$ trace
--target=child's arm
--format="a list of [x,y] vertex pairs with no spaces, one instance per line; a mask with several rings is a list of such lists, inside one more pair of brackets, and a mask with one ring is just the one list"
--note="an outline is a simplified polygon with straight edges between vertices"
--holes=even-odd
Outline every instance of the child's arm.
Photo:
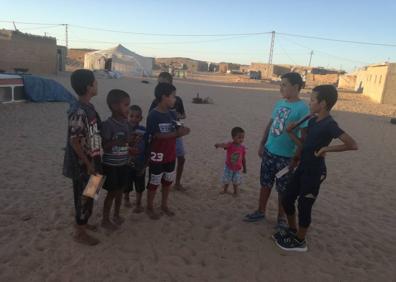
[[324,157],[327,152],[340,152],[352,150],[358,150],[358,147],[356,142],[351,136],[346,133],[342,133],[338,138],[344,143],[341,145],[337,145],[322,147],[319,151],[315,152],[315,156],[318,157]]
[[273,122],[273,119],[270,119],[269,123],[267,125],[263,136],[259,146],[258,154],[260,158],[262,158],[264,151],[264,146],[267,141],[270,129]]
[[288,125],[286,130],[288,134],[293,141],[299,148],[302,147],[303,141],[303,136],[307,135],[306,134],[306,129],[300,129],[301,134],[302,138],[297,137],[297,136],[294,131],[294,129],[297,123],[293,123],[293,122]]
[[242,162],[243,168],[243,173],[247,173],[246,159],[244,155]]
[[184,127],[179,127],[176,131],[168,133],[155,133],[153,136],[154,139],[161,139],[178,138],[187,135],[190,133],[190,129],[187,127],[186,127],[182,126]]
[[76,137],[70,139],[70,143],[73,149],[77,155],[80,160],[84,163],[87,169],[87,174],[89,175],[96,174],[95,169],[93,165],[87,157],[83,151],[83,149],[81,145],[81,141],[82,137]]
[[220,148],[227,149],[229,147],[229,143],[217,143],[213,146],[215,146],[215,148]]

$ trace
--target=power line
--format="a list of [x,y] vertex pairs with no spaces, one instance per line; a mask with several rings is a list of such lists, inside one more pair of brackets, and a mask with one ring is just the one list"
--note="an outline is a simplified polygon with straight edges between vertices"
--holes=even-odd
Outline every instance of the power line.
[[[212,37],[233,36],[256,35],[270,34],[273,32],[264,32],[242,33],[233,33],[225,34],[227,33],[209,34],[178,34],[156,33],[148,33],[131,31],[119,30],[108,29],[102,28],[97,28],[79,25],[69,24],[70,27],[107,32],[139,35],[152,36],[175,37]],[[279,35],[294,37],[298,37],[302,38],[320,40],[337,42],[355,44],[377,46],[396,47],[396,43],[383,43],[362,41],[344,40],[343,39],[329,38],[317,36],[305,35],[289,33],[279,32],[275,32]],[[19,24],[40,25],[59,26],[64,24],[42,23],[34,22],[15,22]],[[0,22],[7,23],[15,23],[11,21],[0,20]]]
[[315,36],[301,35],[299,34],[283,33],[280,32],[276,34],[287,36],[304,38],[311,39],[329,41],[345,43],[348,43],[364,45],[380,46],[391,47],[396,47],[396,44],[380,43],[369,42],[361,41],[343,40],[341,39],[327,38]]

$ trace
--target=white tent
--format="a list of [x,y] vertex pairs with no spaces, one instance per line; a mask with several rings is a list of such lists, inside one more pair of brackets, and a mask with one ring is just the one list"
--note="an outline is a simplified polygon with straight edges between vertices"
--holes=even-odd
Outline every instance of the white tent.
[[149,57],[144,57],[133,52],[126,48],[121,45],[109,49],[96,51],[85,54],[84,64],[84,68],[94,70],[106,70],[111,71],[118,72],[126,76],[150,76],[152,73],[152,68],[154,59]]

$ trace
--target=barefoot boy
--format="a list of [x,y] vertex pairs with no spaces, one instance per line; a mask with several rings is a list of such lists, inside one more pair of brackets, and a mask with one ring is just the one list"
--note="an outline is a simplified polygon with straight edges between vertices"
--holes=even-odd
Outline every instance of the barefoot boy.
[[[113,89],[107,94],[107,102],[112,114],[103,124],[101,133],[103,141],[104,154],[103,157],[103,167],[106,178],[103,188],[107,190],[108,192],[104,201],[103,212],[102,227],[111,230],[117,229],[117,225],[121,225],[124,220],[120,215],[120,209],[123,191],[127,188],[129,177],[129,168],[128,164],[129,158],[129,140],[132,130],[129,125],[128,120],[128,116],[130,100],[129,94],[121,90]],[[110,220],[110,213],[114,201],[114,210],[113,221]]]
[[245,159],[246,152],[246,148],[242,144],[244,140],[245,133],[243,129],[239,127],[234,127],[231,132],[232,140],[234,141],[227,143],[219,143],[215,144],[215,148],[222,148],[226,150],[227,154],[223,177],[222,179],[223,185],[223,189],[222,194],[226,194],[228,189],[229,184],[232,183],[234,190],[234,196],[237,196],[239,191],[238,189],[241,182],[241,177],[240,170],[244,169],[243,170],[243,174],[247,172],[246,167],[246,157]]
[[151,219],[159,219],[158,215],[154,210],[154,200],[156,191],[159,185],[162,184],[162,198],[161,209],[166,215],[171,216],[175,214],[168,208],[168,197],[170,188],[174,178],[174,174],[176,155],[176,139],[186,135],[190,132],[189,128],[181,126],[177,126],[177,118],[171,110],[174,106],[176,89],[173,85],[165,83],[159,83],[155,89],[155,94],[158,104],[149,114],[147,120],[147,131],[149,135],[150,143],[150,149],[149,180],[147,200],[147,213]]
[[71,83],[72,87],[78,96],[78,102],[76,106],[71,109],[68,118],[68,125],[67,142],[64,161],[63,172],[64,176],[71,178],[73,182],[76,228],[74,238],[77,242],[89,245],[95,245],[99,243],[99,240],[86,233],[86,230],[93,230],[95,227],[87,223],[92,213],[93,205],[93,199],[82,195],[86,185],[87,185],[90,175],[101,172],[101,154],[102,150],[100,132],[101,121],[99,116],[94,107],[90,102],[93,97],[97,95],[97,82],[92,71],[83,69],[80,69],[73,72],[71,76]]

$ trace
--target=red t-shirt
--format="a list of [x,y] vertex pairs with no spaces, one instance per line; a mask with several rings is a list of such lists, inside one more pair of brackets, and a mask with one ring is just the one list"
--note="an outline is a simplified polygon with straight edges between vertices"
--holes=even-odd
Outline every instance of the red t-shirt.
[[149,114],[147,120],[147,132],[151,140],[150,147],[150,162],[158,164],[164,163],[168,163],[172,162],[176,160],[176,138],[159,139],[153,138],[156,133],[168,133],[176,131],[176,118],[175,114],[170,111],[163,113],[158,111],[154,109]]
[[239,171],[242,169],[243,165],[243,160],[245,156],[246,152],[246,150],[245,146],[241,145],[237,145],[231,142],[229,142],[227,147],[226,149],[227,153],[226,162],[227,167],[232,171]]

